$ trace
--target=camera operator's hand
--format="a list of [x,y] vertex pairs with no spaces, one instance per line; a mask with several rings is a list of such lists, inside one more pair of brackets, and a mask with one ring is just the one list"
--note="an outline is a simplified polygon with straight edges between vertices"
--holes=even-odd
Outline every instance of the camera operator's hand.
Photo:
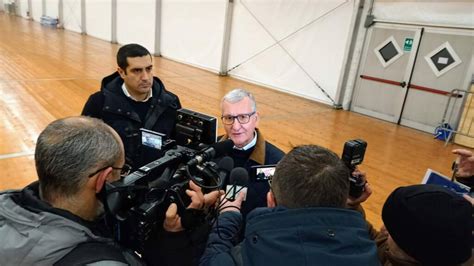
[[361,171],[360,170],[356,168],[352,175],[358,175],[361,179],[365,181],[364,191],[362,193],[360,197],[356,198],[354,198],[350,196],[348,197],[347,202],[348,207],[353,209],[357,209],[360,204],[364,202],[371,196],[372,192],[372,190],[368,182],[367,183],[366,173]]
[[189,185],[191,189],[186,190],[187,195],[191,198],[191,202],[189,206],[186,208],[201,209],[209,207],[214,206],[218,199],[220,195],[221,195],[225,192],[215,190],[205,194],[202,193],[202,189],[192,181],[190,181]]
[[217,201],[221,195],[225,194],[226,193],[222,190],[216,190],[205,194],[204,195],[204,199],[205,207],[211,207],[216,205]]
[[163,223],[163,227],[165,231],[172,232],[179,232],[184,230],[181,223],[181,219],[177,212],[178,208],[176,204],[175,203],[171,203],[167,210],[165,215],[165,219]]
[[471,203],[471,204],[474,208],[474,198],[466,194],[462,196],[464,197],[464,198]]
[[192,181],[190,181],[189,184],[190,189],[186,189],[186,193],[191,199],[191,203],[186,207],[189,209],[197,209],[199,210],[204,208],[205,206],[205,198],[202,192],[202,189]]
[[456,175],[460,177],[466,177],[473,176],[474,174],[474,155],[471,151],[464,149],[456,149],[452,151],[455,154],[459,156],[456,160],[457,166],[457,171]]
[[223,202],[220,208],[219,207],[219,212],[221,213],[229,211],[240,212],[241,206],[244,199],[245,199],[246,193],[247,192],[243,191],[239,193],[234,201],[231,201],[225,198],[225,195],[222,195],[220,199],[221,199],[221,202]]

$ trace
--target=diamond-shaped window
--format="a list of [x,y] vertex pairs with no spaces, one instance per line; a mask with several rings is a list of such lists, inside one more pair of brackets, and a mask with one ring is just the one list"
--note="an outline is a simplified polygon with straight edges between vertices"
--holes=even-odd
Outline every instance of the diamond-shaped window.
[[388,66],[394,62],[400,57],[404,54],[403,53],[393,36],[392,36],[387,39],[378,45],[374,50],[374,52],[376,56],[384,67]]
[[394,57],[397,56],[398,53],[395,47],[392,42],[390,42],[387,44],[379,50],[379,52],[383,58],[385,62],[387,62]]
[[453,58],[449,52],[446,48],[443,48],[443,49],[434,55],[430,57],[430,59],[434,65],[438,70],[438,71],[442,71],[445,67],[447,67],[453,63],[455,62]]
[[455,52],[449,43],[450,42],[445,42],[445,43],[433,50],[432,52],[425,56],[425,59],[432,70],[437,77],[442,75],[461,63],[462,61]]

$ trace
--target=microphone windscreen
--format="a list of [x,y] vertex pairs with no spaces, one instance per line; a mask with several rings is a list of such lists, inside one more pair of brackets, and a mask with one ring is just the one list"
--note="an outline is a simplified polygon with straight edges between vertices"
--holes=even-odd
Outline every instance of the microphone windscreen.
[[227,156],[225,156],[219,161],[218,165],[218,169],[227,171],[227,173],[231,172],[231,171],[234,167],[234,161],[231,157]]
[[214,143],[212,146],[213,147],[215,151],[215,156],[213,157],[220,157],[232,152],[233,146],[234,148],[234,142],[230,139],[228,139],[226,140]]
[[237,167],[232,170],[230,174],[230,184],[232,185],[243,186],[247,186],[248,184],[249,177],[248,172],[245,168],[239,167]]

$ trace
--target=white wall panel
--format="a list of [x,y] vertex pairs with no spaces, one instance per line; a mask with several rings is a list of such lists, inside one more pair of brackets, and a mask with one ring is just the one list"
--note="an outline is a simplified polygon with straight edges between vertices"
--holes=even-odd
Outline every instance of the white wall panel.
[[63,0],[63,12],[64,20],[62,21],[64,28],[75,32],[81,32],[81,0]]
[[403,1],[397,0],[375,0],[373,13],[377,19],[386,20],[390,20],[408,22],[412,22],[436,24],[464,26],[474,27],[474,0],[439,0],[435,1],[419,0],[407,0]]
[[[229,74],[251,81],[264,84],[275,88],[308,98],[330,104],[332,103],[313,82],[318,83],[334,100],[337,94],[339,81],[342,77],[343,64],[349,35],[349,31],[354,8],[354,1],[291,1],[251,1],[237,2],[235,9],[230,48],[229,69],[236,66]],[[274,44],[280,40],[280,45]]]
[[[104,40],[111,41],[111,7],[112,3],[111,0],[96,0],[94,1],[86,1],[86,28],[87,34]],[[122,19],[128,20],[129,18],[125,17]]]
[[218,72],[219,70],[223,38],[225,14],[226,8],[226,0],[210,0],[206,1],[190,0],[184,0],[180,1],[172,0],[163,0],[162,5],[161,50],[163,56],[209,69]]
[[43,14],[42,5],[42,1],[40,0],[32,0],[32,11],[33,19],[36,21],[40,21],[40,19]]
[[122,44],[133,43],[137,43],[142,45],[148,49],[152,53],[154,53],[155,27],[155,0],[117,0],[117,41]]
[[45,15],[55,18],[59,17],[58,16],[58,10],[59,0],[46,0],[46,10]]

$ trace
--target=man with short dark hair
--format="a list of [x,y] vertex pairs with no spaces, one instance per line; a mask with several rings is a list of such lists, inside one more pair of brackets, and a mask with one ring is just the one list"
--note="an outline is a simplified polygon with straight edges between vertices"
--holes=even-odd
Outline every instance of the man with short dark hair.
[[131,165],[134,170],[156,159],[161,155],[159,151],[141,145],[141,139],[140,128],[149,129],[163,134],[170,138],[173,134],[176,122],[176,112],[181,106],[179,99],[176,95],[166,90],[164,85],[158,77],[153,77],[153,58],[147,49],[137,44],[128,44],[121,47],[117,54],[117,72],[104,78],[101,85],[101,90],[91,95],[83,108],[82,115],[99,118],[118,132],[124,144],[127,163]]
[[359,212],[345,208],[349,193],[349,170],[336,154],[324,148],[314,145],[294,147],[277,165],[267,197],[268,208],[257,208],[248,215],[244,240],[235,247],[232,240],[237,236],[242,220],[239,207],[243,198],[242,194],[233,202],[228,202],[224,204],[219,217],[209,237],[207,248],[201,260],[201,265],[362,265],[379,265],[375,243],[370,239],[365,220]]

